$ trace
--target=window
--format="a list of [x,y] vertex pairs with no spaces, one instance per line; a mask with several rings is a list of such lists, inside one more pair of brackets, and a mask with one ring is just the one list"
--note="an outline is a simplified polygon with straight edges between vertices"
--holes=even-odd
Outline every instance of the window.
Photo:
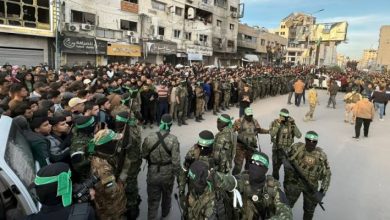
[[230,24],[230,30],[234,30],[234,24]]
[[285,32],[281,32],[280,35],[285,35]]
[[165,11],[166,7],[166,4],[161,2],[156,1],[152,1],[152,8],[158,10]]
[[199,41],[202,42],[207,42],[208,37],[209,36],[200,34],[199,37]]
[[137,29],[137,22],[129,21],[125,20],[121,20],[121,27],[120,29],[122,30],[135,31],[136,33]]
[[217,26],[220,27],[222,26],[222,21],[221,20],[217,20]]
[[232,6],[230,6],[230,11],[233,12],[237,12],[237,8]]
[[229,39],[227,44],[228,48],[234,48],[234,41],[230,40]]
[[177,7],[176,5],[175,10],[175,14],[179,16],[182,16],[183,12],[183,8]]
[[179,30],[174,30],[174,38],[180,38],[181,31]]
[[138,4],[138,0],[123,0],[125,1],[133,3]]
[[285,25],[281,25],[281,28],[284,29],[285,27]]
[[192,36],[192,33],[190,32],[186,32],[185,35],[185,39],[187,40],[191,40]]
[[158,27],[158,35],[165,35],[165,28],[163,27]]
[[84,23],[86,24],[95,25],[95,14],[84,12],[72,10],[71,13],[72,22],[79,23]]
[[216,6],[225,8],[227,4],[227,0],[214,0],[214,5]]
[[261,46],[265,46],[265,40],[263,39],[261,39]]
[[295,56],[296,54],[296,52],[288,52],[288,55],[291,56]]
[[207,4],[208,4],[208,0],[202,0],[202,3]]

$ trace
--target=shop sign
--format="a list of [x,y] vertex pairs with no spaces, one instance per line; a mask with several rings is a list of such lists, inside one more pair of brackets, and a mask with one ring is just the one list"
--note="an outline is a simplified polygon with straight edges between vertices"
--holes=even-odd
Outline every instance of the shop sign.
[[96,38],[75,37],[64,37],[64,38],[61,43],[61,51],[66,53],[85,54],[98,54],[105,55],[107,52],[107,42],[98,40],[94,39]]
[[191,53],[196,54],[200,54],[204,56],[212,56],[213,54],[213,49],[210,47],[201,46],[193,45],[188,45],[187,48],[187,53],[189,54]]
[[177,50],[177,44],[171,44],[156,42],[147,42],[146,45],[146,49],[147,53],[154,54],[176,54]]
[[112,56],[119,56],[136,57],[140,57],[141,55],[141,47],[138,45],[120,44],[108,44],[107,51],[107,55]]

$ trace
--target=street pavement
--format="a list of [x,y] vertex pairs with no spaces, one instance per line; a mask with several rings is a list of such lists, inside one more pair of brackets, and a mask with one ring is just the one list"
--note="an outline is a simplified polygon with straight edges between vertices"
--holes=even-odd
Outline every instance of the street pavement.
[[[319,145],[327,154],[332,173],[330,188],[324,199],[325,212],[317,207],[314,219],[327,220],[347,220],[351,219],[358,220],[374,219],[379,220],[390,220],[390,177],[389,173],[390,167],[389,157],[390,153],[390,117],[386,118],[384,122],[379,121],[379,115],[377,115],[370,127],[369,138],[361,137],[359,141],[353,139],[354,133],[354,126],[344,122],[344,104],[342,100],[344,93],[339,93],[336,98],[337,102],[336,109],[326,107],[328,98],[326,91],[319,91],[320,104],[315,111],[315,121],[303,122],[303,117],[309,109],[308,103],[299,107],[292,105],[287,105],[287,95],[275,97],[255,101],[252,105],[254,112],[254,116],[263,128],[268,128],[270,124],[278,115],[281,108],[287,108],[303,135],[310,130],[316,131],[319,135]],[[179,127],[175,124],[170,132],[179,138],[182,162],[187,151],[197,141],[198,133],[205,129],[217,132],[216,123],[217,117],[208,112],[205,116],[205,121],[198,123],[193,120],[188,120],[189,125]],[[146,177],[147,167],[143,162],[138,179],[142,202],[140,206],[141,212],[139,219],[147,219],[147,206]],[[270,135],[259,135],[262,150],[271,157]],[[303,211],[303,200],[301,195],[293,210],[294,219],[302,219]],[[180,219],[180,213],[178,205],[172,195],[172,210],[169,218],[175,220]],[[225,112],[237,119],[239,109],[234,107]],[[152,129],[144,129],[143,136],[156,131],[156,126]],[[174,193],[179,192],[175,182]],[[282,167],[281,172],[281,183],[283,180]],[[296,141],[305,141],[303,137]],[[268,174],[272,171],[271,167]]]

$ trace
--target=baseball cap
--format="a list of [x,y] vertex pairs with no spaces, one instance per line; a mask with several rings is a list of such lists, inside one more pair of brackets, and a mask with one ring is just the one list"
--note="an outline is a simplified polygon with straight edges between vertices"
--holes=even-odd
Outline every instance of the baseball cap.
[[69,107],[73,108],[74,107],[79,104],[84,103],[88,100],[86,99],[81,99],[77,97],[70,99],[70,101],[68,103]]

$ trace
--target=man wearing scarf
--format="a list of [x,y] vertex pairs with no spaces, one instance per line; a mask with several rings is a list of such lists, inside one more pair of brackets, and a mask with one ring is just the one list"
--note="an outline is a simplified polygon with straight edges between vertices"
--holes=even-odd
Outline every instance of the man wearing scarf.
[[219,161],[217,171],[224,173],[228,173],[233,169],[232,163],[236,148],[237,138],[233,128],[232,118],[227,114],[223,114],[218,117],[217,122],[217,127],[219,132],[216,134],[213,148],[215,161]]

